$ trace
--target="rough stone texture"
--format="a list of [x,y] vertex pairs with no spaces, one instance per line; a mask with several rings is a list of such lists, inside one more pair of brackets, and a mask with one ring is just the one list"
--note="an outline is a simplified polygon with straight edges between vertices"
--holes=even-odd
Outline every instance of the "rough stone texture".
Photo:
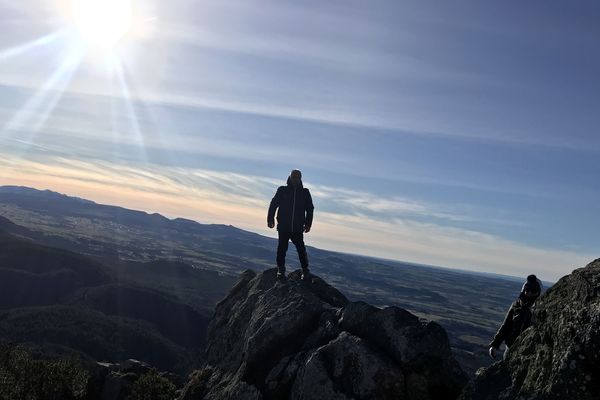
[[513,399],[550,400],[559,399],[595,400],[600,399],[600,258],[583,268],[578,269],[561,279],[540,298],[534,312],[533,326],[521,334],[511,348],[506,360],[494,364],[480,373],[465,389],[461,397],[462,400]]
[[405,310],[397,307],[391,307],[381,310],[362,302],[356,302],[348,305],[340,311],[340,328],[365,339],[376,346],[384,352],[407,372],[407,390],[412,393],[421,392],[427,393],[434,398],[445,398],[450,392],[455,397],[461,392],[464,375],[458,364],[452,356],[445,330],[437,323],[422,320]]
[[234,398],[239,399],[417,399],[456,399],[467,379],[452,356],[446,332],[435,323],[422,320],[400,308],[390,307],[382,310],[364,303],[351,303],[337,290],[315,275],[310,283],[301,281],[299,270],[290,274],[287,283],[277,282],[275,268],[257,275],[252,271],[244,272],[228,296],[218,304],[208,330],[206,366],[192,374],[180,397],[185,400]]
[[291,393],[291,398],[298,399],[332,398],[347,399],[358,398],[365,399],[391,399],[406,398],[404,376],[398,365],[384,354],[370,349],[367,343],[362,339],[343,331],[336,339],[312,352],[298,372]]

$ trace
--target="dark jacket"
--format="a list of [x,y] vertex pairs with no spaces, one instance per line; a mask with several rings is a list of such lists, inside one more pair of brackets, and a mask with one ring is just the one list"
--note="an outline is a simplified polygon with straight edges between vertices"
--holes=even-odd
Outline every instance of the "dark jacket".
[[287,186],[280,186],[277,191],[270,204],[267,218],[267,222],[274,222],[275,212],[277,208],[277,230],[283,232],[302,232],[305,226],[309,228],[312,224],[314,207],[310,193],[308,189],[303,187],[301,181],[296,189],[292,184],[288,177]]
[[504,341],[509,348],[512,345],[520,334],[531,325],[532,315],[531,307],[525,304],[521,299],[517,299],[511,306],[501,326],[489,345],[498,348],[501,344]]

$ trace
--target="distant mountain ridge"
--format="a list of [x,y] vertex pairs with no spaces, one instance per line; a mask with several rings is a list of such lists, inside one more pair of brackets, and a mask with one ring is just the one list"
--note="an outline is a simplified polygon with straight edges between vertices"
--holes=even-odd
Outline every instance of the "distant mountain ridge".
[[90,200],[85,199],[74,196],[71,196],[50,190],[46,189],[44,190],[40,190],[28,187],[22,186],[15,186],[7,185],[5,186],[0,186],[0,193],[7,194],[15,194],[20,196],[24,195],[31,196],[37,196],[47,198],[51,198],[53,197],[57,199],[70,201],[74,201],[91,204],[97,204]]
[[[156,213],[152,214],[116,206],[98,204],[91,201],[71,197],[50,191],[41,191],[23,187],[0,187],[0,214],[17,224],[30,229],[34,239],[49,245],[64,248],[104,259],[138,261],[150,261],[158,259],[166,259],[177,260],[197,265],[199,257],[194,248],[209,247],[226,253],[234,249],[243,254],[245,248],[249,258],[255,257],[257,250],[264,257],[271,239],[227,225],[206,225],[182,218],[170,219]],[[237,265],[238,258],[225,257],[226,264],[221,267],[234,275],[248,265]]]
[[[41,210],[46,212],[59,211],[58,216],[63,217],[67,215],[81,215],[99,218],[110,218],[121,223],[140,225],[147,229],[158,228],[167,230],[171,233],[187,233],[191,232],[207,234],[212,236],[219,235],[225,235],[239,239],[238,234],[255,245],[272,245],[273,239],[229,225],[219,224],[203,224],[196,221],[183,218],[170,219],[158,213],[148,213],[143,211],[133,210],[118,206],[100,204],[93,201],[63,194],[49,190],[42,190],[21,186],[0,186],[0,203],[12,203],[25,209],[36,210]],[[516,277],[459,270],[459,272],[485,276],[492,275],[500,278],[515,279],[521,279]],[[432,268],[446,270],[448,268],[413,263],[412,265],[423,268]],[[44,203],[48,201],[61,202],[61,205]],[[28,225],[18,219],[13,219],[23,225]],[[386,260],[392,263],[397,262],[392,260]]]
[[[142,211],[133,210],[118,206],[101,204],[87,199],[63,194],[49,190],[42,190],[21,186],[0,186],[0,195],[3,202],[14,202],[21,206],[28,198],[31,200],[28,205],[35,209],[42,209],[47,211],[58,210],[68,207],[75,207],[68,210],[71,213],[81,213],[86,214],[91,212],[97,217],[104,217],[125,216],[128,222],[139,222],[145,225],[151,220],[160,223],[174,223],[178,228],[183,229],[191,227],[197,228],[202,226],[219,227],[227,230],[231,229],[253,235],[257,235],[229,225],[217,224],[201,224],[195,221],[183,218],[170,219],[158,213],[149,213]],[[33,199],[38,199],[44,201],[57,201],[62,203],[57,208],[56,203],[45,203],[37,202]],[[100,209],[104,214],[96,212]]]

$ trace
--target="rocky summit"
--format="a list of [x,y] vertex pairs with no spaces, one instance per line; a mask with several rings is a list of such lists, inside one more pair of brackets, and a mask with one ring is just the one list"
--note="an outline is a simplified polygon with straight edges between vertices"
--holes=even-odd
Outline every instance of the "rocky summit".
[[290,274],[286,282],[276,281],[276,270],[272,269],[259,274],[249,270],[244,272],[227,297],[218,304],[208,330],[206,364],[202,369],[194,372],[181,394],[181,399],[389,399],[456,399],[468,379],[452,356],[446,332],[438,323],[423,320],[399,307],[377,308],[362,302],[351,302],[340,292],[316,276],[311,276],[311,282],[301,281],[299,270]]
[[510,350],[505,360],[494,364],[480,373],[467,387],[461,397],[462,400],[491,400],[506,399],[549,400],[560,399],[595,400],[600,399],[600,258],[585,267],[578,269],[561,279],[538,300],[534,313],[533,326],[521,334]]

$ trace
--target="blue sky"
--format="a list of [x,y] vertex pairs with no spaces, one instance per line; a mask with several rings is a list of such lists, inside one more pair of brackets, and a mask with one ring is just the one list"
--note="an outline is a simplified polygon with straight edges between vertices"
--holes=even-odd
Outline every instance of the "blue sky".
[[22,184],[177,217],[182,216],[203,222],[231,224],[270,236],[276,234],[266,228],[265,215],[268,202],[291,168],[300,168],[316,202],[315,226],[306,241],[313,246],[415,262],[513,275],[537,274],[552,281],[598,256],[600,209],[600,108],[600,42],[600,5],[591,1],[572,2],[386,1],[303,2],[267,1],[132,1],[131,29],[113,48],[100,50],[81,38],[82,33],[70,11],[74,0],[0,2],[0,184]]

